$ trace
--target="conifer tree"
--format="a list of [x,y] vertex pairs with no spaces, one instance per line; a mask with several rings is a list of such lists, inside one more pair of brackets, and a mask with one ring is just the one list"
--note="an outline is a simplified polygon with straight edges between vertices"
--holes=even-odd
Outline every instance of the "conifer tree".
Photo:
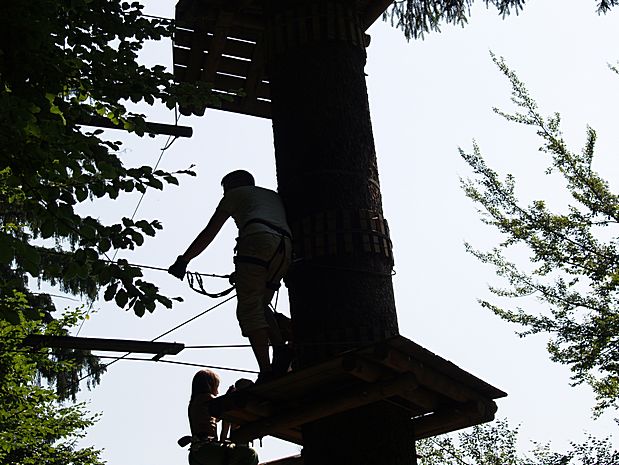
[[179,173],[194,174],[186,169],[172,174],[145,166],[127,169],[120,157],[121,144],[104,135],[102,130],[89,130],[82,123],[98,118],[143,137],[145,130],[144,116],[127,110],[129,103],[163,104],[172,109],[176,103],[195,104],[217,101],[206,84],[177,84],[161,64],[149,68],[138,61],[138,53],[146,41],[172,37],[172,29],[168,23],[143,17],[141,4],[109,0],[37,0],[0,3],[0,463],[89,465],[100,462],[96,450],[75,448],[75,440],[93,420],[80,405],[63,406],[59,402],[75,398],[81,376],[88,373],[90,382],[95,385],[104,369],[89,352],[70,350],[34,350],[21,343],[30,333],[64,335],[77,323],[76,313],[58,317],[50,295],[39,292],[37,281],[92,302],[104,288],[104,297],[140,316],[161,304],[169,308],[173,300],[160,294],[156,286],[142,279],[141,271],[121,260],[111,263],[109,252],[113,249],[133,249],[162,227],[158,220],[119,218],[110,225],[83,213],[79,205],[100,199],[116,199],[126,192],[162,189],[165,183],[176,184]]
[[[544,117],[523,83],[502,59],[493,55],[493,60],[512,85],[512,100],[518,109],[514,114],[495,109],[496,113],[513,122],[524,125],[535,131],[542,141],[538,151],[549,157],[548,175],[555,173],[562,177],[570,202],[561,210],[551,209],[542,198],[525,205],[516,195],[516,179],[509,174],[504,180],[484,161],[480,147],[474,144],[472,152],[460,151],[461,155],[474,171],[474,177],[463,181],[464,192],[479,206],[483,222],[499,230],[505,240],[490,251],[481,251],[468,244],[466,249],[483,262],[494,266],[498,275],[508,282],[507,288],[491,287],[493,293],[501,297],[517,297],[534,296],[547,308],[541,315],[520,307],[513,309],[483,300],[481,304],[506,320],[521,325],[524,329],[520,334],[548,333],[551,337],[547,347],[552,360],[570,366],[575,384],[588,383],[597,395],[596,413],[610,406],[618,407],[619,396],[619,196],[593,168],[594,152],[597,135],[593,128],[587,127],[585,146],[579,151],[570,150],[562,134],[560,114]],[[521,246],[528,250],[531,267],[506,258],[511,249]]]
[[[384,14],[384,19],[389,20],[392,25],[401,29],[408,40],[422,38],[430,32],[440,32],[441,24],[445,23],[463,26],[467,23],[474,0],[396,0],[388,11]],[[487,8],[493,6],[501,16],[505,17],[511,14],[518,14],[525,6],[526,0],[483,0]],[[613,7],[619,5],[619,0],[595,0],[596,11],[600,14],[605,14]]]
[[420,440],[418,444],[419,465],[592,465],[613,464],[619,462],[619,452],[613,448],[610,438],[598,439],[589,434],[583,442],[571,442],[568,451],[554,451],[551,444],[534,442],[532,450],[523,453],[518,446],[519,428],[510,426],[506,420],[497,420],[491,423],[476,426],[464,431],[439,437]]

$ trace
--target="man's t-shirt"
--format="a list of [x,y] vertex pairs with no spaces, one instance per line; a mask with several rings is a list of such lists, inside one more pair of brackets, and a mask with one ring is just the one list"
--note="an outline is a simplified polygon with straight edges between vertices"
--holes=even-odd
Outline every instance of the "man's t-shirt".
[[261,219],[285,230],[290,234],[290,229],[287,223],[284,207],[279,195],[275,192],[271,190],[255,186],[242,186],[228,190],[224,195],[217,208],[231,216],[239,229],[239,237],[243,237],[251,234],[262,232],[268,232],[273,233],[274,231],[266,225],[258,223],[252,223],[246,226],[249,220],[256,219]]

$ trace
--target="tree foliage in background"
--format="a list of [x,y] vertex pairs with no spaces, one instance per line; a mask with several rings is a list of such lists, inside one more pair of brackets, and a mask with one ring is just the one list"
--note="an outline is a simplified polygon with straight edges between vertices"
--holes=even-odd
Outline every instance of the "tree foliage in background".
[[113,249],[132,250],[162,227],[158,220],[119,218],[111,224],[81,213],[80,205],[98,199],[116,199],[123,193],[163,188],[164,183],[177,184],[177,174],[190,172],[167,173],[144,166],[128,169],[119,157],[121,143],[104,138],[102,129],[89,132],[79,124],[93,118],[102,118],[139,136],[144,136],[145,118],[128,110],[128,104],[164,104],[172,110],[177,103],[191,104],[218,103],[207,84],[178,84],[162,65],[148,67],[138,63],[138,53],[146,41],[171,37],[173,30],[170,24],[143,17],[140,4],[109,0],[36,0],[0,3],[0,463],[83,465],[99,463],[97,450],[75,448],[75,441],[93,421],[81,405],[64,407],[59,401],[74,399],[85,371],[91,384],[96,384],[103,369],[89,351],[28,349],[20,343],[29,334],[67,335],[77,321],[77,313],[57,318],[51,296],[37,292],[36,281],[49,284],[63,292],[94,300],[103,286],[105,299],[141,315],[161,304],[170,308],[172,300],[160,294],[156,286],[142,279],[142,271],[122,260],[112,264],[108,253]]
[[476,426],[458,433],[418,441],[416,445],[419,458],[419,465],[610,465],[619,463],[619,452],[613,449],[610,439],[598,439],[589,435],[583,443],[570,443],[570,449],[564,453],[552,451],[549,444],[533,443],[533,450],[524,454],[517,450],[518,428],[511,428],[505,420],[498,420],[491,423]]
[[[494,266],[498,274],[510,284],[507,288],[490,287],[497,296],[518,297],[535,296],[547,306],[548,311],[538,314],[520,308],[510,309],[485,301],[480,303],[505,320],[522,325],[524,329],[521,335],[548,333],[551,337],[548,347],[551,359],[570,366],[575,384],[589,383],[597,396],[596,414],[611,406],[618,407],[619,392],[619,196],[611,190],[608,183],[592,167],[597,132],[587,127],[585,147],[579,152],[570,151],[561,133],[559,113],[543,118],[524,85],[502,59],[493,56],[493,60],[509,80],[512,87],[512,100],[520,110],[511,115],[495,109],[505,119],[533,128],[543,143],[539,150],[551,158],[547,174],[558,173],[562,178],[572,202],[559,212],[551,210],[542,199],[525,206],[517,197],[515,180],[510,174],[503,180],[485,162],[478,146],[474,145],[472,154],[460,150],[461,155],[474,171],[476,177],[463,181],[464,192],[479,206],[483,221],[499,230],[506,239],[489,252],[478,251],[468,244],[466,249],[483,262]],[[506,252],[522,246],[530,253],[531,270],[506,258]]]
[[[68,335],[69,327],[63,327],[64,323],[71,326],[75,325],[78,312],[76,311],[63,317],[58,321],[51,315],[56,309],[49,294],[31,292],[28,288],[25,277],[6,267],[0,270],[0,276],[11,285],[3,285],[0,295],[0,321],[9,327],[12,332],[20,331],[20,336],[26,336],[30,334],[50,334],[62,336]],[[105,371],[105,366],[100,364],[99,359],[92,355],[90,351],[65,348],[57,348],[45,358],[40,351],[36,364],[38,371],[39,381],[45,380],[49,387],[53,387],[59,400],[63,401],[69,399],[75,401],[81,378],[87,378],[86,384],[89,388],[98,384],[101,376]]]
[[[475,0],[396,0],[388,11],[383,15],[383,19],[390,20],[392,25],[403,30],[405,36],[408,40],[422,38],[430,32],[440,32],[441,23],[453,24],[463,26],[467,23],[470,15],[470,9]],[[526,0],[484,0],[486,7],[494,6],[503,18],[512,13],[518,14],[524,7]],[[596,0],[596,9],[599,14],[607,13],[612,7],[619,5],[619,0]]]
[[127,110],[128,103],[162,103],[173,109],[177,102],[198,104],[216,100],[206,84],[177,84],[161,64],[149,68],[138,62],[138,53],[145,42],[172,36],[172,27],[167,23],[143,17],[140,4],[109,0],[35,0],[27,2],[2,2],[0,9],[0,268],[0,292],[9,292],[25,282],[27,276],[58,286],[62,291],[94,300],[103,285],[105,300],[114,300],[119,307],[131,309],[138,315],[154,310],[158,303],[170,308],[171,299],[160,294],[156,286],[142,279],[141,271],[122,260],[110,264],[108,251],[132,249],[143,244],[145,236],[153,236],[161,226],[158,220],[120,218],[114,224],[104,224],[97,218],[79,213],[77,207],[82,203],[101,198],[114,199],[127,192],[162,189],[165,183],[178,184],[177,175],[145,166],[127,169],[119,157],[120,143],[103,138],[101,130],[89,132],[79,124],[90,118],[104,118],[138,135],[144,135],[144,117]]
[[87,413],[83,404],[65,406],[58,401],[62,400],[52,388],[41,383],[40,374],[42,370],[55,380],[72,378],[82,363],[79,359],[83,355],[78,353],[78,360],[73,360],[66,352],[59,358],[45,349],[38,350],[26,349],[22,344],[23,338],[32,333],[43,333],[51,335],[62,335],[78,321],[78,314],[73,312],[46,324],[26,316],[32,309],[25,295],[16,291],[12,296],[4,295],[0,299],[2,306],[10,306],[18,317],[16,323],[0,319],[0,463],[18,465],[96,465],[101,463],[99,452],[91,447],[81,448],[76,447],[76,440],[83,437],[85,429],[93,424],[96,418]]

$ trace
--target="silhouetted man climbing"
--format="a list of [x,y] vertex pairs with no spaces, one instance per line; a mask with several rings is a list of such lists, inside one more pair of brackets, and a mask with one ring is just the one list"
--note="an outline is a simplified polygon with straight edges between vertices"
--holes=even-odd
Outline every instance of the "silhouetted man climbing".
[[272,370],[269,354],[269,338],[274,345],[282,344],[281,336],[271,312],[265,312],[272,298],[289,266],[291,258],[291,235],[282,202],[278,194],[271,190],[255,186],[254,178],[248,171],[239,170],[227,174],[222,180],[224,195],[207,225],[191,244],[183,255],[179,256],[168,272],[180,279],[184,277],[188,263],[202,252],[213,240],[229,216],[233,218],[239,230],[236,248],[234,280],[237,294],[237,316],[243,335],[248,337],[260,369],[259,381],[271,378]]

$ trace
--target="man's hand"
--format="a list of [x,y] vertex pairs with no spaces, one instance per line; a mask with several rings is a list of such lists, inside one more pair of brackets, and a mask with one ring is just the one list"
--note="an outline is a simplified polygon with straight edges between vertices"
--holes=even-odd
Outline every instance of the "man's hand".
[[168,268],[168,273],[172,275],[181,280],[183,280],[186,273],[186,269],[189,262],[181,255],[176,258],[175,263]]

